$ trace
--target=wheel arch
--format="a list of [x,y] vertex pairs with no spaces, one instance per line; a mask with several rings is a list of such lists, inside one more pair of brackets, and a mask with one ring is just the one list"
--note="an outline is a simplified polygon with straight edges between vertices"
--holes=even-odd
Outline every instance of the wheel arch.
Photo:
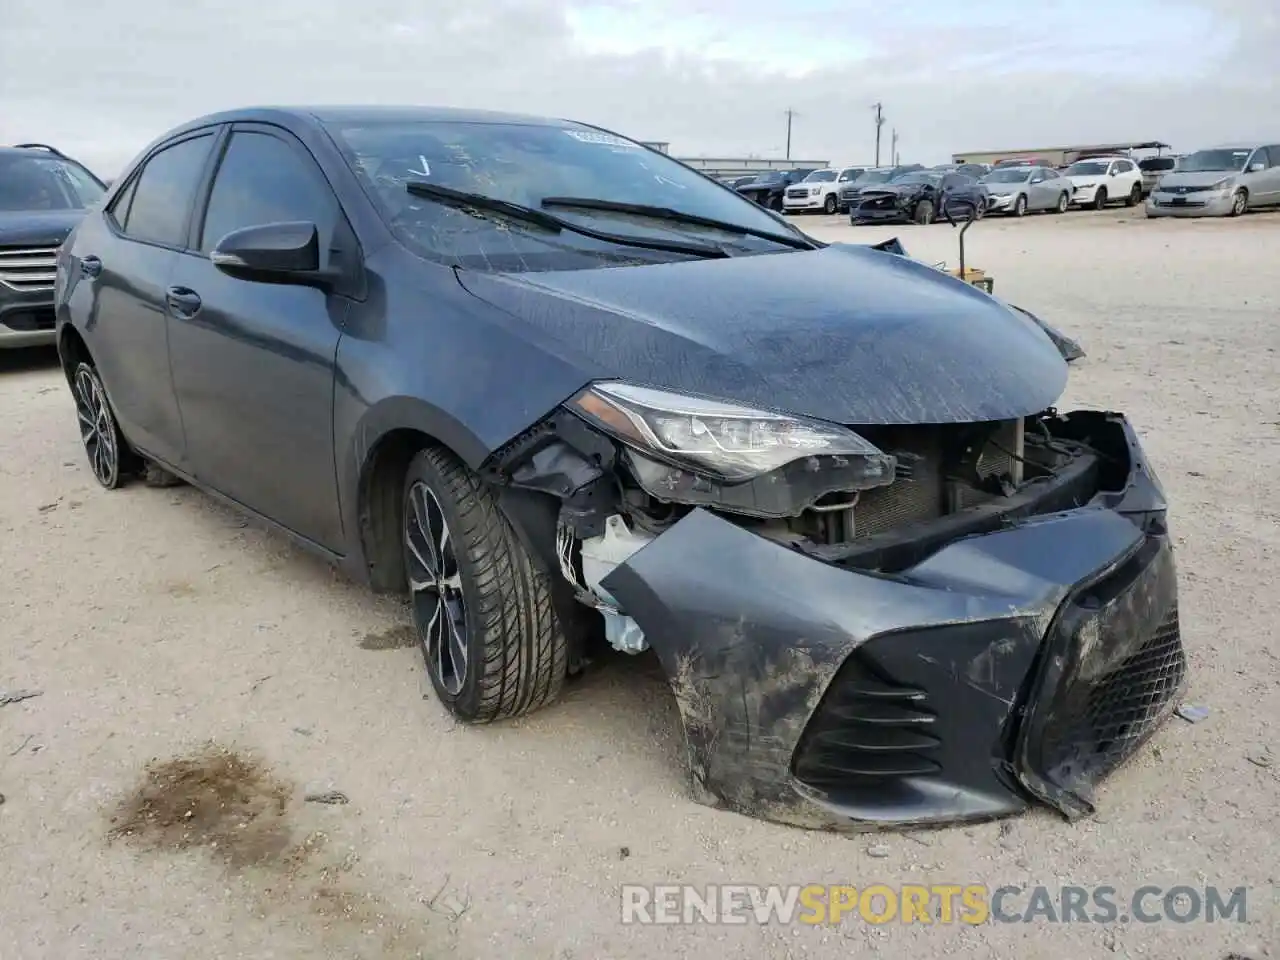
[[82,361],[94,366],[93,357],[83,336],[71,323],[64,323],[58,334],[56,344],[60,365],[69,385],[72,381],[76,369]]
[[490,452],[480,438],[447,413],[419,399],[408,397],[389,397],[367,410],[351,433],[340,479],[345,493],[343,511],[349,547],[356,573],[377,593],[396,592],[404,588],[403,559],[398,546],[403,478],[413,457],[425,447],[434,446],[447,450],[472,469],[477,469]]

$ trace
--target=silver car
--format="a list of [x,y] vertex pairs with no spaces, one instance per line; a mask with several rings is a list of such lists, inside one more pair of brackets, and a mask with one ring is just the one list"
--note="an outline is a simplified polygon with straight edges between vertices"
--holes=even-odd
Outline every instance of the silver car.
[[1074,189],[1072,182],[1055,169],[1039,165],[998,167],[979,181],[986,186],[990,197],[988,211],[1022,216],[1033,211],[1065,212],[1070,205]]
[[1194,152],[1180,159],[1176,170],[1162,176],[1145,203],[1147,217],[1178,216],[1238,216],[1249,210],[1280,204],[1280,144],[1259,144],[1255,142],[1221,146]]

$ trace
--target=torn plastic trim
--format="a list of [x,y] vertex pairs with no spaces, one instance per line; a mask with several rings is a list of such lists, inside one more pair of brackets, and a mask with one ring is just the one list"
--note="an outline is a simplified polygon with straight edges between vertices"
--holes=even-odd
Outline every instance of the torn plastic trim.
[[[994,775],[980,779],[979,768],[989,770],[1025,677],[984,672],[986,663],[1027,666],[1030,657],[1005,658],[987,654],[987,647],[1017,638],[1023,653],[1036,649],[1060,602],[1074,583],[1118,562],[1143,536],[1133,523],[1109,510],[1087,510],[1029,520],[1011,528],[955,542],[898,577],[851,571],[804,556],[700,508],[687,515],[602,581],[642,628],[671,682],[685,729],[695,798],[747,814],[810,827],[861,829],[893,823],[943,822],[1017,811],[1023,804],[1016,790]],[[800,785],[791,768],[800,739],[837,670],[863,644],[909,644],[899,650],[910,659],[912,638],[927,634],[939,642],[915,650],[937,660],[919,675],[934,699],[957,699],[954,733],[975,751],[917,789],[904,789],[892,803]],[[970,631],[969,642],[947,645],[947,630]],[[970,710],[964,703],[1000,702],[999,709]],[[946,650],[967,651],[965,663],[945,658]],[[982,716],[980,727],[966,730],[963,718]]]

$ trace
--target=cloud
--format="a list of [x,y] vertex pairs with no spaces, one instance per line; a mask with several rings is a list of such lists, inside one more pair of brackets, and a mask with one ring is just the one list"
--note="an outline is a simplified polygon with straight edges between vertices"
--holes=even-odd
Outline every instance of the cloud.
[[787,109],[794,109],[793,156],[838,161],[871,160],[874,142],[871,103],[884,102],[888,130],[897,128],[904,158],[936,163],[957,150],[1046,146],[1070,142],[1161,138],[1187,150],[1211,141],[1259,136],[1280,139],[1280,9],[1274,0],[1149,0],[1019,3],[1003,0],[944,5],[932,0],[789,0],[471,0],[467,3],[310,0],[9,0],[0,37],[0,142],[52,141],[111,174],[150,139],[179,122],[222,107],[268,103],[428,103],[552,114],[598,123],[639,138],[669,140],[678,155],[782,155]]

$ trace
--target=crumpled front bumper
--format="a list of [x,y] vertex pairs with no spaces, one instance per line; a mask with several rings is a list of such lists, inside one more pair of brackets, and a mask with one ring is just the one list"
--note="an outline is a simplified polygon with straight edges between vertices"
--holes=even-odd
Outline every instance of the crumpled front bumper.
[[685,729],[695,795],[700,801],[787,824],[842,830],[983,819],[1022,811],[1036,797],[1072,818],[1090,812],[1090,788],[1136,750],[1170,713],[1186,669],[1177,627],[1176,578],[1162,495],[1127,422],[1115,415],[1090,414],[1120,424],[1132,466],[1122,491],[1100,494],[1081,508],[1008,522],[1001,529],[952,542],[900,574],[875,574],[814,559],[701,509],[692,512],[614,570],[602,584],[644,631],[669,676]]

